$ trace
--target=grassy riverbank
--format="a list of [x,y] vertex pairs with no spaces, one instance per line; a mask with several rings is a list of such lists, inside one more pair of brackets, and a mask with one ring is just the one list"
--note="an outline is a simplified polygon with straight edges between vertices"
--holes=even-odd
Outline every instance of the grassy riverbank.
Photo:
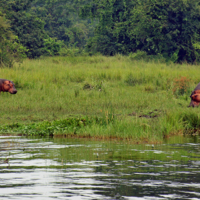
[[181,134],[195,131],[199,128],[200,124],[199,116],[198,112],[199,108],[188,108],[190,100],[189,96],[191,92],[200,80],[199,75],[200,70],[199,66],[184,64],[180,65],[174,64],[167,64],[156,62],[135,61],[130,57],[125,57],[118,55],[114,57],[93,56],[95,57],[59,57],[47,58],[36,60],[26,60],[20,65],[16,65],[13,69],[0,68],[1,78],[6,78],[14,81],[18,90],[16,95],[1,93],[1,101],[0,132],[4,133],[47,134],[56,135],[63,134],[78,137],[115,138],[132,140],[136,142],[162,142],[163,137],[167,137],[171,134]]

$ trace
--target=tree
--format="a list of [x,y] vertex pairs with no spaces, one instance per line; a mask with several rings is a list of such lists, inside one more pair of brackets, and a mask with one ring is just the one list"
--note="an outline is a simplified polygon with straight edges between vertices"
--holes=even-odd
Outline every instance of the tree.
[[139,49],[145,51],[149,54],[153,55],[158,54],[162,54],[165,58],[170,59],[176,62],[181,62],[185,61],[189,62],[193,62],[198,59],[199,55],[199,49],[195,48],[195,44],[199,43],[200,23],[200,11],[199,0],[192,0],[188,1],[184,0],[138,0],[137,4],[131,13],[131,24],[129,28],[130,38],[136,39],[137,45],[137,49],[139,46]]
[[200,0],[193,0],[189,1],[185,0],[94,0],[82,9],[81,16],[84,17],[96,18],[100,21],[95,30],[95,36],[89,40],[87,46],[88,50],[100,52],[106,55],[113,55],[117,53],[127,54],[139,50],[145,51],[150,55],[161,55],[168,59],[170,59],[175,62],[181,62],[185,61],[190,62],[194,62],[200,60]]
[[28,49],[27,56],[30,58],[35,58],[40,56],[44,54],[47,55],[58,55],[57,49],[59,51],[61,46],[65,45],[70,47],[74,47],[83,48],[86,43],[88,39],[93,33],[94,28],[90,20],[82,20],[78,15],[78,10],[80,6],[85,4],[85,2],[89,2],[91,0],[0,0],[0,7],[2,8],[2,12],[6,13],[6,18],[10,20],[11,28],[14,34],[18,36],[20,43]]
[[58,40],[62,40],[68,46],[70,46],[83,47],[88,39],[88,37],[92,35],[94,27],[89,22],[88,24],[88,20],[82,20],[78,15],[78,11],[81,6],[85,4],[85,2],[88,2],[89,0],[36,0],[32,2],[31,12],[34,13],[41,19],[45,22],[44,29],[49,36],[53,38],[57,38]]
[[5,16],[0,12],[0,66],[7,67],[12,67],[15,60],[16,61],[20,61],[21,58],[25,56],[26,49],[21,45],[20,44],[17,37],[12,33],[10,29],[10,25],[8,20],[6,20]]
[[44,22],[37,17],[37,16],[27,12],[30,9],[32,0],[14,0],[16,1],[8,0],[1,0],[0,3],[0,7],[1,5],[4,9],[5,14],[6,12],[6,16],[10,21],[10,25],[12,30],[15,35],[17,35],[21,44],[28,49],[27,54],[28,58],[34,58],[38,57],[42,55],[42,49],[44,46],[44,39],[48,37],[44,30]]
[[128,29],[130,22],[129,22],[131,11],[135,5],[135,1],[131,0],[94,0],[89,4],[88,4],[82,8],[81,13],[82,18],[89,17],[93,19],[98,19],[99,22],[95,29],[95,37],[91,38],[86,46],[88,50],[93,51],[100,52],[105,55],[113,55],[117,53],[127,54],[128,53],[134,51],[135,47],[135,39],[129,37]]

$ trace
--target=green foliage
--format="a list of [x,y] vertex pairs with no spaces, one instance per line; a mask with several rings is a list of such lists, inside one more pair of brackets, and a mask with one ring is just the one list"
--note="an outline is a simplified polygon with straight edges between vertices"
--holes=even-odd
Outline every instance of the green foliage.
[[[59,0],[55,1],[25,0],[18,0],[14,1],[10,0],[0,0],[0,6],[3,7],[3,12],[6,13],[6,18],[10,20],[11,28],[14,34],[18,36],[20,43],[27,49],[26,54],[29,58],[36,58],[42,55],[49,56],[58,55],[62,55],[66,54],[66,46],[83,47],[86,43],[86,41],[91,33],[92,35],[93,26],[85,20],[79,20],[74,8],[76,7],[75,2],[71,5],[71,1],[65,2]],[[79,6],[83,3],[77,2]]]
[[71,57],[83,55],[87,55],[89,54],[85,52],[84,49],[82,49],[75,47],[68,47],[64,46],[60,49],[59,54],[61,56],[67,56]]
[[132,60],[145,60],[147,59],[144,59],[148,57],[147,52],[138,50],[134,53],[131,52],[129,55],[129,58]]
[[112,114],[108,113],[102,117],[83,117],[69,118],[61,120],[56,120],[51,122],[49,121],[44,121],[40,123],[34,123],[27,125],[25,125],[17,123],[9,125],[1,126],[0,128],[0,132],[4,133],[9,132],[19,132],[23,134],[30,135],[50,136],[54,134],[77,134],[81,128],[85,127],[86,126],[92,126],[93,124],[102,126],[106,126],[110,123],[114,123],[114,118]]
[[180,118],[185,125],[187,131],[188,130],[193,129],[200,128],[200,122],[199,115],[195,113],[185,113],[181,115]]
[[198,50],[194,48],[193,44],[199,41],[199,35],[200,25],[199,21],[200,17],[200,7],[199,5],[200,1],[192,0],[193,1],[175,0],[166,0],[168,1],[157,0],[153,2],[150,0],[138,0],[137,4],[131,13],[131,23],[129,29],[129,34],[130,38],[136,39],[137,46],[142,50],[152,55],[158,54],[162,54],[165,58],[170,59],[174,62],[181,62],[185,61],[189,62],[193,62],[199,59],[197,56]]
[[0,20],[0,66],[7,66],[11,67],[13,63],[12,55],[11,54],[7,52],[8,47],[9,49],[10,44],[9,39],[10,41],[12,37],[13,39],[13,35],[12,33],[9,29],[9,25],[7,21],[1,13]]
[[[36,58],[42,55],[47,56],[59,55],[68,56],[86,55],[85,51],[90,55],[95,55],[99,53],[112,56],[118,54],[129,55],[130,60],[137,60],[142,59],[146,61],[153,60],[164,60],[168,62],[177,62],[181,63],[186,62],[194,63],[200,61],[200,39],[199,35],[200,31],[200,0],[193,0],[189,1],[181,0],[153,0],[91,0],[68,0],[64,1],[60,0],[1,0],[0,5],[1,9],[5,16],[9,21],[11,30],[17,37],[14,46],[18,43],[20,47],[19,53],[25,54],[30,58]],[[11,66],[13,62],[11,57],[16,57],[16,48],[12,46],[9,36],[8,29],[1,19],[2,27],[6,28],[8,37],[1,50],[1,57],[4,58],[4,62]],[[5,53],[9,45],[11,49],[15,48],[15,55]]]
[[96,0],[92,0],[91,4],[86,5],[81,11],[81,17],[89,17],[98,19],[99,22],[95,30],[95,36],[88,42],[86,47],[88,51],[95,52],[100,52],[104,55],[114,55],[118,53],[127,54],[135,49],[135,39],[131,39],[128,35],[128,29],[130,16],[130,12],[134,7],[136,1],[130,0],[104,0],[100,1]]
[[30,11],[31,13],[35,13],[40,19],[45,22],[45,24],[44,29],[49,36],[53,38],[57,38],[58,40],[62,40],[68,46],[74,45],[75,43],[75,47],[82,47],[85,45],[88,38],[89,37],[93,35],[94,26],[92,24],[90,20],[81,20],[78,15],[78,11],[81,6],[85,4],[88,0],[87,1],[83,0],[82,1],[76,0],[68,0],[64,1],[58,0],[51,1],[49,0],[45,1],[41,0],[34,0]]
[[42,49],[42,55],[49,56],[51,56],[58,55],[60,51],[62,46],[64,46],[63,42],[62,41],[58,41],[55,39],[48,37],[46,38],[48,39],[44,39],[44,45],[43,43],[44,47]]
[[[199,34],[200,30],[200,1],[198,0],[187,1],[183,0],[169,0],[165,1],[161,0],[139,0],[135,1],[121,0],[101,0],[103,1],[93,0],[90,4],[86,5],[81,11],[81,17],[87,17],[96,18],[100,21],[95,30],[95,36],[89,40],[86,47],[88,51],[95,52],[100,52],[105,55],[114,55],[118,53],[127,54],[140,50],[145,52],[149,55],[162,55],[167,61],[178,62],[185,62],[183,61],[192,62],[199,61],[200,56],[200,52],[198,44],[200,40]],[[141,54],[139,55],[147,57]]]
[[20,43],[28,50],[26,53],[29,58],[34,58],[38,57],[42,55],[42,48],[44,45],[44,39],[46,36],[44,29],[44,22],[35,15],[28,13],[29,8],[30,9],[32,0],[18,0],[14,1],[10,0],[1,0],[0,2],[0,6],[3,7],[3,12],[6,13],[6,18],[10,20],[10,22],[11,28],[14,34],[18,36]]
[[0,11],[0,66],[7,67],[12,67],[15,61],[20,61],[22,58],[26,57],[25,53],[27,52],[26,48],[21,45],[19,41],[17,36],[13,36],[15,35],[10,31],[10,26],[8,20],[6,20],[4,16]]

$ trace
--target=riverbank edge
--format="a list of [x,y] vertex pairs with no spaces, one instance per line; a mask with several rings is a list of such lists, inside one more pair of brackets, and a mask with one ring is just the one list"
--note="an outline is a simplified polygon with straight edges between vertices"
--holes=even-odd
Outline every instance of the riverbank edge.
[[141,120],[136,124],[130,122],[128,123],[126,119],[120,120],[112,115],[108,116],[100,117],[95,116],[95,117],[82,116],[78,117],[70,117],[65,119],[50,121],[45,121],[33,123],[25,124],[16,123],[14,124],[0,125],[0,134],[3,135],[8,135],[6,134],[21,136],[33,136],[48,137],[79,138],[99,140],[111,140],[127,142],[135,144],[159,144],[173,136],[180,135],[198,135],[200,131],[200,122],[198,114],[191,116],[191,114],[182,113],[178,117],[174,115],[167,115],[160,118],[153,122],[155,126],[152,126],[152,119],[145,119],[146,121]]

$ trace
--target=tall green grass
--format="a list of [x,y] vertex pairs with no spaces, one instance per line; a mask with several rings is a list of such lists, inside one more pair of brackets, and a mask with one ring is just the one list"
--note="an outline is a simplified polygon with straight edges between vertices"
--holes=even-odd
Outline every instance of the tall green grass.
[[[200,70],[199,66],[195,65],[162,63],[152,61],[146,62],[142,60],[137,61],[130,57],[118,55],[114,57],[95,56],[89,57],[60,57],[44,58],[36,60],[25,60],[21,65],[15,65],[13,69],[4,68],[0,68],[1,78],[13,80],[18,90],[16,95],[5,93],[0,94],[1,101],[0,108],[1,113],[0,118],[0,124],[2,127],[8,124],[20,124],[18,131],[25,125],[31,130],[31,123],[38,123],[38,127],[42,126],[43,121],[47,121],[51,122],[55,120],[62,120],[71,118],[75,119],[78,117],[106,118],[106,113],[109,113],[116,118],[114,122],[103,125],[97,122],[78,128],[76,134],[88,135],[101,138],[122,138],[134,140],[137,142],[141,141],[150,142],[162,141],[163,136],[182,132],[183,133],[197,127],[194,123],[199,124],[198,108],[188,108],[190,100],[189,95],[200,79],[198,75]],[[182,90],[174,83],[182,77],[188,80],[186,90]],[[64,132],[60,129],[56,130],[53,127],[53,133],[63,132],[67,134],[66,129]],[[6,126],[10,132],[12,128]],[[7,130],[1,128],[2,132]],[[157,116],[152,117],[153,114]]]

